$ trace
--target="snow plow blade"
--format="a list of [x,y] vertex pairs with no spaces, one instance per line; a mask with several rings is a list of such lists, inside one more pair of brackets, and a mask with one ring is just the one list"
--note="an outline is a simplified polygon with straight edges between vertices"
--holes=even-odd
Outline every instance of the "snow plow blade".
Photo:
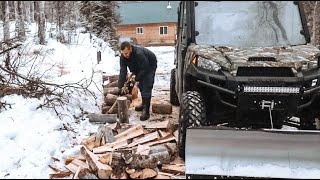
[[305,179],[320,179],[320,132],[308,130],[278,130],[273,129],[257,130],[223,129],[216,127],[202,127],[200,128],[188,128],[186,134],[185,156],[186,178],[189,179],[197,178],[228,177],[245,177],[278,178]]

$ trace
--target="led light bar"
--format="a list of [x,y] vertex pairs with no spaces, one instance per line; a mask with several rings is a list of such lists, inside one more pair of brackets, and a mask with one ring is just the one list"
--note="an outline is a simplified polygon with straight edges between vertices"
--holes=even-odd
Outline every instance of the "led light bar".
[[279,93],[294,94],[298,94],[300,92],[300,88],[298,87],[256,87],[248,86],[244,86],[244,92],[247,93]]

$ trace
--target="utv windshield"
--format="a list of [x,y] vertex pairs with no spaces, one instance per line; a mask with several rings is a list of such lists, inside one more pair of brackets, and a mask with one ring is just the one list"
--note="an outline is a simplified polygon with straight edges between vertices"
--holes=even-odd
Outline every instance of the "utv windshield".
[[303,29],[298,7],[291,1],[219,1],[197,1],[195,9],[195,30],[200,33],[196,36],[196,43],[199,44],[220,45],[231,46],[254,47],[261,47],[306,44],[306,38],[300,33]]

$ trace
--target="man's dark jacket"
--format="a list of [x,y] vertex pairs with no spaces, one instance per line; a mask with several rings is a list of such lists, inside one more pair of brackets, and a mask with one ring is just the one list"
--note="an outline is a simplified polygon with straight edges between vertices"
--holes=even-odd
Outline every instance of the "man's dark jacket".
[[131,72],[136,76],[135,79],[137,81],[141,81],[144,76],[146,76],[151,75],[150,71],[154,73],[157,67],[157,59],[154,53],[148,49],[140,46],[132,46],[132,51],[131,55],[129,59],[125,58],[122,54],[120,57],[120,71],[118,84],[118,88],[122,88],[126,80],[127,72],[127,66]]

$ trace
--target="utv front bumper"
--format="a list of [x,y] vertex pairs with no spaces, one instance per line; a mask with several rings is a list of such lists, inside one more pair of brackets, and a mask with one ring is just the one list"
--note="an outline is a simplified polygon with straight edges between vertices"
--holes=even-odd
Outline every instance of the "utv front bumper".
[[274,110],[286,110],[293,113],[297,111],[310,106],[317,96],[320,89],[319,76],[320,78],[320,70],[317,68],[313,69],[306,73],[300,73],[296,76],[291,76],[293,75],[280,72],[278,72],[283,70],[287,71],[291,68],[286,69],[282,68],[273,68],[249,67],[244,69],[245,73],[239,73],[235,76],[225,71],[215,72],[211,72],[201,69],[200,69],[193,65],[192,65],[187,69],[187,73],[197,82],[197,84],[210,90],[211,88],[218,95],[220,102],[233,108],[248,110],[271,108]]

